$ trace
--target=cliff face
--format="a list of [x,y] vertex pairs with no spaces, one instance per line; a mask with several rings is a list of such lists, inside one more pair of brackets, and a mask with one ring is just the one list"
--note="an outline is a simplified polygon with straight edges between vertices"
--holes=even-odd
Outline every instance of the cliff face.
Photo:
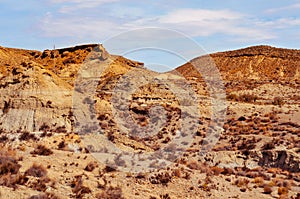
[[1,128],[7,131],[15,131],[19,130],[34,131],[38,131],[42,128],[48,128],[49,130],[64,129],[64,131],[72,131],[72,125],[74,121],[72,114],[72,98],[74,83],[78,71],[89,53],[97,48],[102,51],[102,57],[96,57],[103,59],[114,59],[114,64],[111,69],[115,75],[119,71],[124,71],[133,66],[140,65],[137,63],[118,56],[110,56],[101,45],[92,44],[86,45],[54,50],[46,50],[42,52],[29,50],[6,48],[0,47],[0,117]]
[[[253,79],[258,80],[300,80],[300,50],[295,50],[276,48],[268,46],[256,46],[238,50],[216,53],[210,55],[213,63],[217,66],[221,73],[222,77],[226,80],[249,80]],[[204,58],[202,57],[198,57],[193,60],[189,63],[183,65],[176,69],[178,71],[186,76],[198,76],[198,74],[191,65],[191,63],[194,64]]]
[[37,55],[42,55],[42,53],[35,51],[1,48],[1,77],[0,84],[1,100],[0,102],[1,126],[4,130],[11,131],[24,130],[33,131],[37,131],[43,124],[57,127],[62,126],[66,126],[66,128],[70,129],[70,122],[65,119],[62,115],[69,112],[71,105],[71,86],[62,80],[54,73],[37,60]]

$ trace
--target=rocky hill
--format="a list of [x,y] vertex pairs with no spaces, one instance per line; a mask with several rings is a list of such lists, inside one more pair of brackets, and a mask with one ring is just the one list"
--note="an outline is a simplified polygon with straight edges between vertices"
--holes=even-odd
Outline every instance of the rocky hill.
[[[225,80],[243,80],[241,81],[250,80],[295,80],[299,81],[300,77],[300,50],[296,50],[277,48],[269,46],[255,46],[243,49],[218,53],[210,54],[211,59],[219,69],[222,75]],[[201,63],[201,59],[205,59],[205,56],[196,58],[190,62],[176,69],[176,70],[186,76],[191,76],[195,75],[198,76],[196,71],[194,71],[190,63],[194,64],[197,62]]]
[[92,51],[98,50],[104,53],[98,56],[107,59],[113,59],[114,63],[111,67],[111,75],[115,75],[130,68],[138,65],[138,63],[126,59],[119,56],[110,56],[101,45],[91,44],[55,50],[46,50],[42,52],[37,51],[7,48],[0,47],[0,88],[1,94],[0,111],[1,115],[0,120],[1,126],[4,130],[13,131],[21,130],[32,131],[38,131],[42,128],[57,129],[64,129],[68,132],[72,130],[72,123],[74,119],[72,116],[72,97],[74,86],[74,82],[78,71],[82,65],[87,55]]
[[[196,58],[173,71],[161,74],[146,69],[143,64],[117,55],[110,55],[102,45],[91,44],[67,48],[41,51],[16,49],[0,47],[0,198],[102,198],[147,198],[151,199],[198,198],[284,198],[300,199],[300,193],[300,50],[281,49],[267,46],[258,46],[232,51],[216,53]],[[213,71],[206,69],[207,64],[212,64],[217,67],[222,78],[219,84],[223,84],[226,97],[226,106],[220,118],[213,118],[214,104],[206,82],[209,78],[201,76],[194,66],[201,67],[214,77]],[[131,167],[144,167],[152,170],[130,170]],[[90,137],[86,136],[85,132],[92,132]],[[203,153],[203,148],[211,149]],[[153,153],[155,156],[142,156]],[[160,161],[165,158],[170,162]],[[215,130],[219,134],[212,134]]]

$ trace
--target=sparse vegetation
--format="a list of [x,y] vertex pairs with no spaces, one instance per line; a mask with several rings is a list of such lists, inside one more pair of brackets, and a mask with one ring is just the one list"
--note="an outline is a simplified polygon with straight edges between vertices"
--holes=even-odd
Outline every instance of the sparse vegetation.
[[47,170],[41,165],[37,165],[35,162],[29,169],[25,171],[25,176],[26,176],[40,177],[38,178],[43,177],[47,175]]
[[272,193],[272,189],[270,185],[264,185],[264,186],[263,190],[265,194],[271,194]]
[[289,191],[287,187],[278,187],[278,195],[287,195]]
[[161,172],[163,173],[159,173],[155,174],[149,178],[149,181],[153,184],[160,184],[167,185],[170,181],[171,183],[172,177],[168,172]]
[[16,189],[18,184],[20,185],[26,183],[28,179],[23,175],[19,174],[19,170],[21,166],[18,162],[14,151],[10,149],[4,148],[2,145],[2,149],[0,152],[0,185],[3,186],[12,187]]
[[2,143],[2,144],[8,141],[9,138],[5,135],[1,135],[3,136],[0,136],[0,143]]
[[45,132],[50,131],[50,129],[49,125],[48,125],[44,123],[40,126],[39,131],[41,131]]
[[84,170],[87,171],[91,172],[97,167],[97,163],[95,162],[92,162],[88,163],[88,164],[85,168]]
[[9,174],[7,173],[13,174],[17,174],[21,166],[22,165],[18,164],[17,159],[13,156],[8,155],[10,154],[4,155],[1,154],[0,159],[0,175]]
[[43,145],[40,144],[30,153],[34,155],[38,155],[47,156],[53,154],[53,151],[50,149],[49,149]]
[[273,101],[272,102],[273,105],[277,105],[280,106],[284,105],[284,101],[282,97],[274,97]]
[[28,198],[29,199],[58,199],[60,198],[51,193],[40,193],[42,194],[34,195]]
[[163,199],[170,199],[172,198],[168,195],[170,194],[164,194],[160,195],[160,198]]
[[[274,54],[272,48],[261,48],[214,54],[212,57],[219,68],[226,87],[228,105],[224,117],[224,124],[213,117],[212,99],[204,79],[192,74],[193,68],[183,66],[182,75],[187,79],[175,78],[176,86],[190,84],[199,98],[199,110],[195,118],[192,107],[182,105],[191,105],[191,100],[184,101],[177,99],[172,89],[158,82],[140,86],[128,101],[131,105],[122,107],[116,103],[116,110],[129,110],[119,113],[124,120],[125,127],[121,129],[112,109],[114,89],[131,67],[142,66],[118,56],[112,67],[108,66],[101,77],[94,96],[78,98],[95,112],[88,116],[96,123],[84,126],[84,121],[78,121],[77,109],[70,107],[72,99],[70,92],[74,90],[84,93],[94,80],[85,82],[75,81],[81,65],[94,46],[47,50],[43,52],[16,50],[0,47],[0,88],[3,92],[1,108],[3,114],[0,123],[0,198],[10,197],[17,198],[25,195],[31,199],[57,198],[53,193],[65,198],[92,198],[111,199],[136,198],[161,199],[180,198],[221,198],[228,194],[232,198],[264,197],[300,199],[297,189],[300,185],[299,166],[298,155],[300,151],[299,133],[299,97],[297,92],[300,88],[300,81],[293,76],[296,71],[300,51],[292,51],[287,57],[279,51]],[[112,151],[107,149],[99,151],[95,145],[87,143],[85,139],[80,139],[83,131],[102,134],[127,154],[111,157],[111,161],[121,167],[113,167],[94,161],[93,153]],[[150,167],[154,169],[158,164],[161,150],[169,153],[171,158],[175,158],[174,164],[168,164],[165,168],[137,173],[125,172],[118,168],[132,165],[138,166],[135,158],[144,159],[140,154],[156,152]],[[24,121],[17,116],[15,121],[6,121],[13,118],[14,111],[26,108],[31,114],[20,115],[27,117]],[[138,137],[139,128],[156,127],[160,127],[154,132],[145,131],[149,136]],[[194,141],[185,148],[186,141],[177,142],[178,135],[184,138],[192,132]],[[175,157],[175,145],[183,148],[183,152],[179,157]],[[154,114],[154,107],[161,105],[164,111]],[[137,126],[131,129],[131,122],[126,123],[130,116]],[[288,62],[293,55],[298,60],[290,66]],[[284,74],[277,78],[280,66],[284,66]],[[50,91],[46,96],[43,92],[36,94],[36,89],[41,90],[46,89]],[[133,160],[125,159],[129,153],[135,153]],[[221,134],[210,134],[220,126]],[[65,92],[59,96],[56,91],[61,87]],[[202,153],[202,149],[211,146],[212,150]],[[99,50],[92,59],[96,64]],[[254,74],[249,74],[249,60]],[[173,81],[174,75],[169,75],[167,81]],[[185,129],[185,122],[193,124]],[[34,120],[32,123],[31,112],[34,111]],[[99,125],[104,132],[98,132]],[[1,53],[10,55],[3,58]],[[16,52],[19,57],[13,57]],[[20,94],[20,88],[25,89]],[[188,119],[199,120],[194,122]]]
[[29,132],[25,131],[21,131],[20,133],[22,134],[19,136],[19,140],[22,141],[27,141],[31,140],[34,141],[38,140],[36,136],[33,134]]
[[66,146],[66,144],[64,140],[62,140],[58,145],[58,149],[64,149]]
[[275,145],[274,140],[271,142],[269,142],[265,144],[264,145],[262,148],[264,150],[270,150],[275,148]]
[[49,177],[45,176],[44,177],[38,178],[31,182],[28,186],[33,189],[35,190],[44,192],[49,186],[53,186],[54,182],[52,182],[52,181]]
[[73,181],[71,185],[72,189],[72,191],[75,195],[76,198],[83,198],[85,194],[87,194],[91,193],[91,189],[83,185],[83,181],[82,176],[75,176],[75,179]]
[[256,95],[250,94],[245,94],[239,95],[233,94],[229,94],[227,97],[228,100],[240,102],[254,103],[255,102],[259,99]]
[[122,189],[119,187],[114,187],[108,186],[110,187],[105,188],[105,190],[104,190],[100,193],[96,194],[96,198],[99,199],[126,199],[121,195],[123,195],[122,193]]

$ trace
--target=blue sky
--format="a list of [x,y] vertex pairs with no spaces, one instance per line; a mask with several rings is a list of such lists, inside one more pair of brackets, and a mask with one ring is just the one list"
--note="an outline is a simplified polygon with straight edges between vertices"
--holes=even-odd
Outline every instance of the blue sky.
[[[43,50],[53,48],[54,44],[57,48],[86,43],[102,43],[113,36],[130,30],[151,27],[166,28],[180,32],[191,38],[201,45],[206,52],[214,52],[240,48],[248,46],[264,44],[279,47],[300,49],[300,0],[289,0],[285,1],[277,0],[177,0],[170,1],[164,0],[147,0],[143,1],[135,0],[46,0],[42,1],[32,0],[22,1],[0,0],[0,21],[1,26],[0,33],[1,37],[0,42],[1,46]],[[141,59],[146,53],[142,53],[136,57]]]

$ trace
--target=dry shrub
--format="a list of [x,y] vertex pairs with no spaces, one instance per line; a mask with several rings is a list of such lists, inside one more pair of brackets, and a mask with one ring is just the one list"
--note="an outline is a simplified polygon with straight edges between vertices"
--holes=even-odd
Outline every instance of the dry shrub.
[[135,176],[136,179],[145,179],[146,177],[145,173],[139,172],[141,173],[137,173]]
[[19,174],[15,174],[7,173],[9,174],[5,174],[0,177],[0,185],[3,186],[11,187],[15,189],[17,188],[17,185],[24,185],[28,180],[28,178],[23,175],[22,175],[18,173]]
[[8,174],[8,173],[12,174],[16,174],[18,173],[21,166],[22,165],[19,165],[15,157],[9,156],[2,156],[1,154],[0,159],[0,175]]
[[83,198],[85,194],[91,193],[91,189],[83,185],[83,181],[82,176],[75,176],[75,179],[73,181],[71,185],[72,189],[72,192],[75,193],[76,198]]
[[235,94],[230,94],[226,96],[227,100],[238,101],[238,96]]
[[19,136],[19,140],[22,141],[26,141],[33,140],[34,141],[39,139],[33,134],[26,131],[23,132],[19,132],[22,134]]
[[289,191],[287,187],[278,187],[278,195],[287,195]]
[[230,168],[224,168],[222,172],[221,173],[221,174],[226,175],[230,175],[234,174],[234,170]]
[[272,102],[273,105],[277,105],[280,106],[284,105],[284,102],[283,98],[279,97],[274,97],[274,98]]
[[66,145],[65,141],[61,141],[58,145],[58,149],[63,149],[67,146]]
[[42,193],[38,195],[34,195],[28,198],[29,199],[58,199],[60,198],[51,193]]
[[253,182],[259,186],[260,186],[264,183],[264,179],[261,177],[255,177],[253,181]]
[[255,178],[260,177],[260,173],[256,171],[248,171],[247,170],[246,177],[251,178]]
[[239,187],[243,187],[248,185],[249,181],[248,179],[242,178],[243,179],[238,179],[235,181],[235,185],[237,185]]
[[34,181],[30,183],[29,187],[35,190],[40,191],[46,191],[46,190],[49,186],[50,183],[53,183],[50,178],[46,177],[48,176],[43,176],[45,177],[38,178]]
[[194,170],[199,170],[200,169],[200,165],[196,162],[195,161],[187,163],[187,167]]
[[256,102],[257,99],[259,99],[256,95],[250,94],[244,94],[237,96],[239,95],[234,94],[230,94],[227,96],[227,100],[238,101],[252,103],[252,102]]
[[186,166],[191,169],[196,170],[201,170],[201,172],[206,172],[208,168],[207,165],[206,165],[203,163],[195,161],[191,161],[187,163]]
[[50,131],[50,129],[49,125],[48,125],[44,123],[40,126],[39,131],[41,131],[45,132]]
[[246,102],[250,102],[248,103],[253,102],[257,102],[255,101],[259,98],[258,97],[252,94],[244,94],[240,96],[239,97],[239,101]]
[[160,195],[160,198],[163,199],[170,199],[172,198],[168,195],[170,194],[164,194]]
[[107,188],[101,193],[96,194],[96,198],[99,199],[125,199],[122,195],[122,189],[119,187],[111,187],[111,186]]
[[25,184],[25,183],[27,180],[27,178],[19,173],[19,170],[21,166],[18,162],[14,151],[9,149],[2,148],[0,152],[0,185],[10,187],[16,188],[17,186],[17,184]]
[[291,187],[291,183],[288,181],[283,181],[283,185],[282,186],[287,188],[290,189]]
[[153,184],[161,184],[166,185],[171,181],[172,177],[168,172],[163,172],[165,173],[159,173],[154,175],[149,178],[150,182]]
[[182,174],[181,173],[181,169],[177,169],[179,168],[175,169],[172,171],[172,175],[176,177],[180,178]]
[[2,135],[0,138],[0,143],[6,143],[8,141],[8,137],[6,135]]
[[39,165],[38,166],[35,162],[29,169],[25,171],[25,176],[41,177],[43,177],[47,175],[47,170],[43,167],[45,166]]
[[57,127],[54,131],[54,132],[61,133],[67,133],[67,130],[65,126],[61,126]]
[[275,148],[274,140],[272,141],[267,143],[263,145],[262,149],[265,150],[270,150]]
[[215,167],[211,167],[211,172],[212,170],[213,174],[217,176],[224,171],[224,169],[219,167],[213,166]]
[[91,172],[92,171],[97,167],[97,163],[95,162],[92,162],[88,163],[88,164],[85,168],[84,170],[87,171]]
[[267,194],[271,194],[272,193],[272,189],[270,185],[264,185],[264,189],[263,187],[264,191],[263,193]]
[[40,144],[31,152],[30,152],[31,154],[38,155],[47,156],[53,154],[53,151],[52,150],[47,148],[43,145],[40,145]]
[[105,168],[103,170],[104,173],[107,173],[116,171],[116,168],[108,166],[105,166]]

